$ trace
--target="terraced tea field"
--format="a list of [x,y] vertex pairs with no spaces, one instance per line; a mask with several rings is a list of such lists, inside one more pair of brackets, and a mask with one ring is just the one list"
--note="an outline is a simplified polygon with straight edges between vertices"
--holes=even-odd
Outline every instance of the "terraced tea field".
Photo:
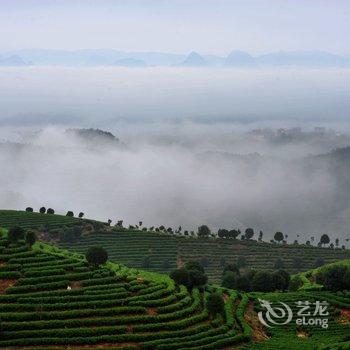
[[[115,228],[111,229],[103,223],[91,220],[81,219],[59,215],[44,214],[10,210],[0,210],[0,227],[8,228],[20,224],[23,228],[48,229],[57,229],[86,222],[98,223],[103,228],[88,235],[84,234],[78,241],[68,243],[62,242],[58,243],[60,247],[70,249],[84,254],[90,245],[101,245],[107,250],[112,261],[122,263],[130,267],[141,268],[151,271],[163,273],[168,273],[176,267],[189,260],[200,260],[205,266],[206,272],[211,282],[220,282],[221,275],[224,263],[236,262],[238,257],[244,257],[247,268],[264,269],[271,269],[278,258],[282,259],[285,269],[292,273],[309,270],[313,268],[317,259],[322,258],[326,264],[341,260],[350,258],[350,250],[322,248],[302,245],[281,245],[262,242],[225,239],[202,239],[181,237],[164,233],[127,229],[119,230]],[[295,259],[299,260],[299,266],[295,265]]]
[[[167,276],[129,268],[109,262],[102,267],[93,269],[89,267],[83,257],[43,243],[36,243],[33,249],[29,249],[23,242],[10,245],[4,236],[0,241],[0,317],[1,321],[0,348],[7,349],[90,349],[98,348],[109,349],[164,349],[201,350],[238,349],[320,349],[324,346],[347,341],[350,333],[349,320],[342,322],[339,317],[341,310],[350,309],[350,292],[334,294],[325,292],[270,293],[266,294],[259,293],[241,294],[232,290],[218,289],[210,285],[203,291],[196,289],[189,291],[183,286],[177,287]],[[258,297],[278,302],[283,301],[291,305],[297,300],[327,300],[330,304],[329,329],[309,328],[305,338],[299,338],[299,331],[292,323],[280,328],[266,329],[259,325],[255,308],[259,308]],[[206,307],[206,297],[214,292],[221,294],[225,303],[224,314],[211,318]]]
[[[246,262],[246,267],[256,269],[273,269],[276,260],[280,258],[283,262],[284,268],[291,273],[297,273],[301,271],[305,271],[313,268],[317,259],[322,258],[326,264],[341,260],[350,258],[350,250],[310,247],[303,245],[282,245],[266,243],[237,241],[230,242],[226,240],[218,240],[206,242],[202,240],[181,240],[179,246],[179,253],[178,259],[183,261],[194,260],[199,260],[206,258],[207,262],[206,271],[212,282],[219,282],[222,271],[222,258],[227,263],[232,263],[236,262],[238,257],[243,257]],[[294,259],[299,259],[300,263],[300,267],[294,267]]]
[[[94,233],[86,236],[82,236],[78,241],[70,243],[60,243],[59,246],[82,253],[91,245],[100,245],[106,248],[112,261],[121,262],[131,267],[140,268],[164,273],[168,273],[178,265],[189,260],[204,261],[206,271],[211,282],[219,282],[221,277],[224,262],[228,263],[235,262],[238,257],[244,257],[249,268],[264,269],[272,269],[277,258],[282,258],[285,269],[292,273],[309,270],[313,268],[317,259],[322,258],[326,264],[339,260],[350,258],[350,250],[309,247],[302,245],[281,245],[251,241],[230,240],[220,239],[210,240],[191,238],[177,237],[167,234],[160,234],[153,232],[126,230],[120,232],[114,231]],[[300,261],[300,267],[294,267],[294,261],[297,257]],[[149,258],[149,264],[144,264],[145,257]]]
[[36,228],[56,229],[65,226],[70,226],[74,224],[79,222],[79,218],[70,217],[61,215],[51,214],[29,213],[24,211],[8,210],[0,210],[0,227],[8,228],[19,225],[25,229]]
[[[292,349],[327,349],[331,344],[336,349],[346,349],[350,340],[350,295],[349,291],[334,293],[319,291],[305,291],[278,293],[242,293],[209,285],[202,289],[187,290],[184,286],[176,286],[168,276],[139,269],[147,258],[148,270],[167,271],[187,260],[206,258],[207,268],[213,280],[221,275],[221,258],[226,256],[226,262],[232,261],[239,256],[244,256],[251,267],[271,267],[271,261],[278,256],[283,257],[288,268],[292,257],[299,256],[309,265],[322,254],[327,262],[348,255],[348,251],[296,246],[279,246],[265,243],[181,238],[166,234],[133,230],[120,231],[106,227],[101,233],[84,234],[77,242],[61,245],[77,252],[68,251],[39,241],[31,249],[22,241],[10,244],[6,237],[6,230],[0,230],[0,348],[12,350],[17,349],[96,349],[188,349],[214,349]],[[296,301],[305,300],[313,302],[320,300],[329,302],[329,328],[296,327],[294,319],[288,325],[266,328],[258,321],[257,312],[262,310],[259,299],[269,300],[275,303],[286,302],[296,314]],[[75,223],[78,219],[63,216],[10,211],[2,212],[2,225],[6,227],[16,225],[28,228],[36,228],[41,225],[51,225],[55,228],[62,228]],[[108,249],[111,260],[99,268],[91,268],[82,254],[92,245],[102,245]],[[211,317],[207,308],[207,297],[214,292],[222,296],[224,303],[224,313]],[[125,267],[124,263],[137,268]]]
[[[104,247],[108,252],[109,257],[112,261],[119,262],[131,267],[140,268],[144,268],[151,271],[162,272],[168,272],[177,267],[177,258],[179,242],[176,238],[167,234],[160,234],[152,232],[147,232],[136,230],[128,230],[117,232],[108,232],[96,233],[81,237],[78,241],[67,243],[60,242],[59,246],[65,249],[71,249],[81,253],[85,252],[88,246],[99,245]],[[149,257],[149,265],[145,266],[145,257]]]
[[119,265],[111,264],[96,270],[91,270],[82,257],[52,248],[52,253],[46,245],[38,244],[36,250],[30,250],[23,244],[8,245],[7,239],[0,239],[0,291],[0,313],[1,325],[0,348],[27,348],[44,346],[49,349],[71,345],[75,348],[88,345],[92,347],[99,345],[105,348],[132,349],[219,349],[225,346],[249,339],[249,334],[242,331],[243,318],[237,320],[232,306],[237,296],[235,292],[227,300],[226,316],[210,319],[205,304],[207,294],[195,289],[190,292],[184,287],[177,288],[168,277],[159,275],[144,276],[138,272]]

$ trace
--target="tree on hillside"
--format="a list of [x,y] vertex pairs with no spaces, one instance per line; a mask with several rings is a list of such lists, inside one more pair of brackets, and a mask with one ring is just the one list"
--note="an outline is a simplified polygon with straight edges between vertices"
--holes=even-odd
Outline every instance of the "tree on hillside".
[[66,216],[70,217],[74,217],[74,215],[73,211],[67,211]]
[[240,273],[239,268],[236,264],[228,264],[224,267],[223,271],[223,275],[225,275],[226,272],[232,272],[236,274],[237,275],[241,274]]
[[248,241],[249,240],[254,236],[254,230],[251,228],[247,228],[245,231],[245,237]]
[[234,289],[236,288],[236,280],[238,276],[238,274],[234,272],[230,271],[226,271],[223,275],[221,286],[225,288]]
[[208,226],[206,225],[200,225],[202,226],[198,227],[198,237],[202,238],[206,238],[210,236],[211,232]]
[[229,234],[229,231],[226,229],[219,229],[218,232],[218,237],[221,238],[228,238]]
[[93,246],[89,248],[86,254],[86,259],[91,266],[97,267],[102,264],[106,263],[107,259],[108,259],[108,255],[107,251],[103,248],[99,246]]
[[188,270],[188,273],[190,285],[190,289],[194,288],[195,287],[200,287],[204,286],[207,282],[208,279],[206,275],[200,271],[196,270]]
[[303,281],[301,277],[299,275],[295,275],[290,281],[289,286],[289,290],[292,291],[296,291],[303,285]]
[[8,239],[11,243],[15,243],[19,240],[24,238],[25,231],[24,230],[24,229],[18,226],[17,226],[10,228],[8,234]]
[[237,239],[238,235],[239,237],[240,231],[238,230],[233,229],[231,230],[230,230],[228,234],[228,238],[235,239]]
[[188,270],[185,268],[180,268],[173,270],[170,274],[170,278],[172,278],[177,285],[182,285],[187,286],[189,285],[189,281]]
[[204,273],[204,269],[202,265],[197,261],[189,261],[185,263],[185,268],[188,270],[197,270],[203,273]]
[[327,267],[321,271],[316,275],[316,282],[323,285],[326,290],[329,290],[334,292],[344,290],[348,287],[347,286],[346,276],[350,268],[345,265],[335,265]]
[[258,238],[259,243],[260,242],[262,242],[263,238],[263,231],[260,230]]
[[36,233],[34,231],[30,230],[28,230],[25,235],[25,240],[27,244],[31,247],[36,241],[37,237],[36,238]]
[[84,214],[83,212],[80,212],[78,216],[79,218],[83,218]]
[[339,245],[339,238],[336,238],[335,241],[335,246],[338,247]]
[[272,273],[265,271],[257,271],[254,275],[252,279],[252,287],[253,291],[268,292],[272,291],[274,290],[273,285]]
[[40,213],[43,214],[46,212],[46,208],[45,207],[41,207],[39,210]]
[[180,284],[184,285],[188,288],[191,289],[195,287],[200,287],[204,286],[207,282],[207,276],[205,275],[203,267],[196,261],[187,262],[183,268],[176,269],[171,272],[170,277],[174,280],[176,284]]
[[206,306],[208,310],[208,311],[212,318],[216,318],[214,317],[219,314],[223,314],[225,306],[223,298],[219,293],[211,293],[207,298],[206,302]]
[[284,270],[281,269],[274,273],[273,273],[272,277],[272,281],[274,289],[275,290],[285,291],[286,290],[289,288],[290,278],[290,277],[289,273]]
[[281,232],[276,232],[274,236],[274,240],[278,242],[279,242],[283,241],[284,237],[283,233]]
[[33,208],[32,207],[28,207],[24,210],[27,212],[33,212]]
[[50,208],[48,208],[46,213],[49,214],[54,214],[55,213],[54,209]]
[[250,292],[252,288],[251,287],[251,283],[250,279],[247,274],[243,274],[245,275],[237,276],[236,281],[235,289],[240,290],[238,291]]
[[329,244],[330,240],[329,236],[327,234],[324,234],[321,236],[320,243],[323,245]]

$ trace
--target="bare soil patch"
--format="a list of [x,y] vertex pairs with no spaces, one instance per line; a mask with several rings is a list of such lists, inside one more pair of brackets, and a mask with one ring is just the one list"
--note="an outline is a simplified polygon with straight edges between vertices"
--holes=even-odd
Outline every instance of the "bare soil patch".
[[146,307],[147,314],[150,315],[157,315],[157,308],[148,307],[147,309]]
[[144,279],[141,277],[137,277],[137,281],[139,284],[143,284],[144,283]]
[[83,286],[81,281],[74,281],[70,282],[69,286],[70,286],[72,290],[81,289]]
[[254,303],[253,301],[249,301],[249,303],[246,312],[244,316],[245,321],[249,324],[252,329],[252,337],[253,341],[258,342],[263,341],[269,339],[269,337],[266,333],[264,327],[259,320],[257,314],[254,310]]
[[350,309],[341,309],[340,312],[340,314],[337,321],[342,324],[350,324]]
[[0,294],[5,294],[6,289],[13,286],[16,282],[18,280],[8,279],[3,279],[1,280],[0,281]]
[[299,329],[298,331],[297,329],[297,337],[302,338],[308,338],[309,334],[309,333],[304,330]]
[[177,268],[182,268],[184,265],[184,263],[181,257],[178,257],[177,262]]

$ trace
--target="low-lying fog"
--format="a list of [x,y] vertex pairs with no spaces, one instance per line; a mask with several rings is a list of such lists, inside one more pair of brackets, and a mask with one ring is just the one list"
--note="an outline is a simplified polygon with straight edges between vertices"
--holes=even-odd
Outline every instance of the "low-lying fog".
[[[0,162],[0,207],[23,209],[27,206],[37,208],[44,205],[64,214],[66,210],[83,211],[87,217],[102,219],[122,219],[132,224],[142,220],[146,226],[160,225],[179,226],[191,230],[204,223],[214,229],[251,226],[264,231],[266,238],[278,229],[291,236],[305,233],[307,238],[315,234],[328,233],[332,236],[348,237],[350,218],[350,150],[330,154],[333,149],[349,146],[350,70],[254,70],[154,68],[147,69],[89,68],[0,68]],[[82,137],[65,129],[92,127],[112,132],[120,141],[107,141],[106,137]]]

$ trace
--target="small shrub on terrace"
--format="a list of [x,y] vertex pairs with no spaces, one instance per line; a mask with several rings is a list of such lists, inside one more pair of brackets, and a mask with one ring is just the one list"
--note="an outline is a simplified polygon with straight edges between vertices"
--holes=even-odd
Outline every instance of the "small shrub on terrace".
[[37,237],[36,238],[36,233],[34,231],[30,230],[26,232],[25,239],[26,243],[31,247],[36,241]]
[[24,235],[25,233],[23,228],[17,226],[9,229],[8,235],[8,239],[11,243],[15,243],[19,240],[24,238]]
[[207,298],[206,306],[209,312],[213,319],[217,314],[223,314],[224,310],[224,302],[222,296],[218,293],[211,293]]
[[97,267],[102,264],[103,264],[107,261],[108,257],[108,255],[105,249],[101,247],[97,246],[94,246],[89,248],[86,254],[86,259],[91,266]]

